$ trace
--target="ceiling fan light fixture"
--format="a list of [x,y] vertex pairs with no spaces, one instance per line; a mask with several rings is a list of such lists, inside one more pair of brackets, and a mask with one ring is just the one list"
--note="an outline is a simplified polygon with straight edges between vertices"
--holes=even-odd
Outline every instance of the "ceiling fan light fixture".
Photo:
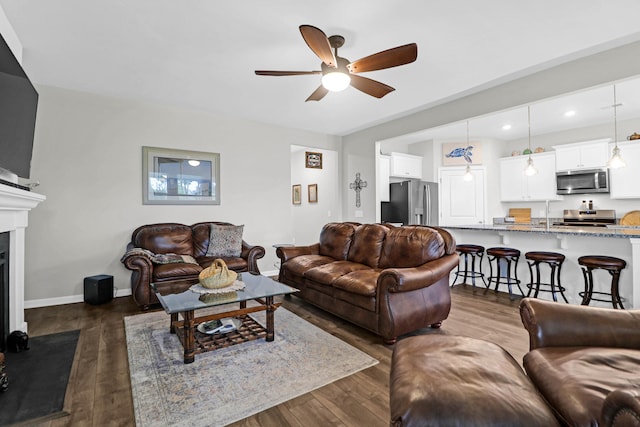
[[351,80],[350,76],[342,71],[337,70],[335,71],[331,71],[323,75],[321,81],[323,86],[328,90],[334,92],[338,92],[346,89],[350,84]]

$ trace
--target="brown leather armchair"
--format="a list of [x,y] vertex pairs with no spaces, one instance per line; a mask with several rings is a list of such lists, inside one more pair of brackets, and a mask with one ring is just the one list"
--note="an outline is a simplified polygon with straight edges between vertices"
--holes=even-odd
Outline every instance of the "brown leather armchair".
[[[132,271],[131,278],[132,294],[135,302],[145,311],[151,305],[159,302],[150,288],[151,283],[180,292],[197,282],[199,273],[213,262],[215,258],[222,258],[230,269],[240,273],[246,271],[260,273],[256,260],[265,256],[265,249],[261,246],[248,245],[243,239],[240,257],[211,257],[206,255],[209,244],[210,230],[211,224],[222,225],[233,225],[225,222],[202,222],[192,225],[186,225],[175,223],[164,223],[144,225],[133,231],[131,239],[127,246],[127,251],[121,260],[125,267]],[[187,262],[173,259],[168,262],[158,262],[152,255],[165,255],[174,254],[188,257]]]
[[534,384],[562,421],[568,425],[577,426],[640,426],[640,310],[620,310],[561,304],[534,299],[524,299],[519,307],[523,324],[529,333],[531,351],[524,356],[524,368]]

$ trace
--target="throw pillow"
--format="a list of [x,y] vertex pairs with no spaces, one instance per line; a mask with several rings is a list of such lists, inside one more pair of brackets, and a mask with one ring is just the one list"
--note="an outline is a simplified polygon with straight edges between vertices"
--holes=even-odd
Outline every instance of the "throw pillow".
[[213,257],[239,257],[242,249],[242,235],[244,225],[234,226],[236,225],[223,225],[211,224],[210,229],[210,238],[206,256]]

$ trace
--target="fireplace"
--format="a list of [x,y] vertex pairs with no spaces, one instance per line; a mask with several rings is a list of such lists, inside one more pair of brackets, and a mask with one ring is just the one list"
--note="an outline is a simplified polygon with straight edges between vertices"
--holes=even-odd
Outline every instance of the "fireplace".
[[10,232],[0,233],[0,352],[4,352],[6,348],[6,340],[9,333],[9,244]]
[[[0,269],[2,273],[3,290],[0,296],[1,328],[0,334],[4,334],[8,331],[20,330],[28,333],[27,325],[24,319],[24,292],[25,240],[25,231],[28,225],[28,212],[47,198],[43,195],[6,185],[0,184],[0,232],[7,248],[4,256],[0,262]],[[4,337],[1,343],[5,345]]]

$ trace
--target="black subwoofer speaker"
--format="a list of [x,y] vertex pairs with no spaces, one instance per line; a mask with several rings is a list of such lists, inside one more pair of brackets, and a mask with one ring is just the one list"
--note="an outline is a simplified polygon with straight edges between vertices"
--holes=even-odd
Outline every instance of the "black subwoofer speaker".
[[87,303],[96,305],[106,303],[112,300],[114,291],[113,276],[109,275],[97,275],[84,278],[84,301]]

